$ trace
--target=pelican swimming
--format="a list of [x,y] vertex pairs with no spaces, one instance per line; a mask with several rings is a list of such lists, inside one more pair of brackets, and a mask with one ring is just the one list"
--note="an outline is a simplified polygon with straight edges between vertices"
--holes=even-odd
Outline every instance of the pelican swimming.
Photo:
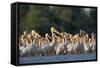
[[95,33],[91,33],[91,38],[88,33],[82,30],[80,30],[80,32],[76,34],[72,34],[65,32],[60,32],[56,29],[53,27],[50,28],[51,33],[49,36],[49,33],[45,33],[44,36],[40,35],[39,33],[34,30],[33,30],[29,33],[26,31],[24,31],[22,35],[19,38],[19,52],[20,56],[44,56],[53,55],[70,54],[76,54],[85,53],[89,53],[89,51],[94,52],[96,48],[96,35]]

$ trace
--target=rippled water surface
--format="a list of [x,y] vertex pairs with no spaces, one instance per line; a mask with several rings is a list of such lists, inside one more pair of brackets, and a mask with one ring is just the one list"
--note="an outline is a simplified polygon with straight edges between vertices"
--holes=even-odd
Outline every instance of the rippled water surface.
[[51,56],[43,56],[29,57],[20,57],[19,60],[19,64],[24,64],[35,63],[39,63],[52,62],[59,62],[64,61],[62,62],[67,61],[75,61],[88,60],[96,60],[96,54],[94,53],[90,54],[85,54],[71,55],[65,55]]

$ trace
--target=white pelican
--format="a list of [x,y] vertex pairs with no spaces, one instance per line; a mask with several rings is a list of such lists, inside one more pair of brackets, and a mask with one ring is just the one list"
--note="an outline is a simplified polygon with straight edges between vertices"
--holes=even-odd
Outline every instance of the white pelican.
[[71,54],[73,50],[75,44],[74,43],[73,36],[71,35],[69,36],[70,38],[69,44],[67,44],[67,50],[68,54]]
[[83,51],[87,53],[90,49],[93,51],[96,49],[96,35],[93,33],[91,33],[91,38],[87,35],[89,34],[84,31],[80,30],[80,33],[78,34],[73,35],[65,32],[61,32],[57,31],[54,27],[51,27],[51,35],[50,37],[48,33],[45,34],[45,37],[43,37],[38,33],[34,30],[30,31],[32,32],[28,34],[27,31],[24,31],[23,34],[19,40],[19,45],[20,55],[22,56],[26,55],[24,56],[35,55],[33,56],[41,55],[56,55],[63,54],[68,53],[66,54],[71,53],[75,53],[75,54],[79,52],[85,50]]
[[55,33],[59,35],[61,35],[60,32],[59,32],[53,27],[51,27],[51,32],[52,34]]
[[21,52],[20,55],[23,56],[28,56],[32,55],[34,51],[32,41],[30,37],[31,37],[28,33],[26,40],[25,38],[26,47],[25,47],[19,51]]
[[94,33],[91,33],[91,39],[89,39],[90,47],[92,51],[93,49],[93,52],[96,48],[96,37]]
[[[43,46],[41,46],[42,51],[45,55],[51,55],[54,52],[54,49],[55,49],[54,43],[55,44],[55,39],[54,36],[52,36],[53,38],[52,38],[52,41],[50,42],[49,38],[51,38],[48,34],[45,34],[45,39],[44,42],[42,41],[42,43],[44,43]],[[44,43],[45,42],[45,43]]]
[[89,50],[89,38],[87,33],[83,38],[83,44],[85,53],[87,53]]
[[31,33],[35,38],[40,37],[42,37],[34,30],[32,30]]

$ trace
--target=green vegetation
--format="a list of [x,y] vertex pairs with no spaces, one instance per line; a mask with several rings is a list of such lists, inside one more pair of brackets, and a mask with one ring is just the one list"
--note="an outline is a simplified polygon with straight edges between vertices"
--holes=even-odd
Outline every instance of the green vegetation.
[[97,29],[96,22],[97,24],[96,17],[97,17],[96,14],[96,9],[94,8],[87,8],[88,9],[90,10],[86,11],[85,10],[86,8],[75,7],[64,7],[58,6],[60,7],[54,6],[45,6],[41,5],[43,6],[39,5],[19,5],[19,29],[20,29],[19,33],[22,34],[24,30],[25,31],[29,31],[30,32],[31,30],[35,30],[42,35],[44,35],[44,33],[50,33],[50,27],[52,26],[56,28],[57,30],[61,31],[65,31],[70,33],[74,33],[72,34],[79,32],[80,29],[85,31],[89,33],[94,32],[96,33],[96,27]]

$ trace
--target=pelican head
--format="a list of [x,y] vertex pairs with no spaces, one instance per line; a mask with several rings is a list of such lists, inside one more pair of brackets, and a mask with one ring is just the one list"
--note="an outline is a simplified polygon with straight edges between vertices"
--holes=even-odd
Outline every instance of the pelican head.
[[82,32],[82,30],[79,31]]
[[25,38],[24,37],[24,35],[21,35],[21,39]]
[[51,29],[56,29],[53,27],[51,27]]
[[23,31],[25,32],[22,34],[27,35],[27,31]]
[[32,30],[31,32],[32,34],[35,33],[35,30]]
[[65,35],[64,34],[64,32],[61,32],[61,36]]
[[91,36],[94,36],[96,34],[92,33],[91,32]]
[[48,33],[46,33],[45,35],[46,39],[48,37]]
[[53,27],[51,27],[51,31],[55,30],[55,28]]
[[96,37],[95,33],[91,33],[91,37]]

